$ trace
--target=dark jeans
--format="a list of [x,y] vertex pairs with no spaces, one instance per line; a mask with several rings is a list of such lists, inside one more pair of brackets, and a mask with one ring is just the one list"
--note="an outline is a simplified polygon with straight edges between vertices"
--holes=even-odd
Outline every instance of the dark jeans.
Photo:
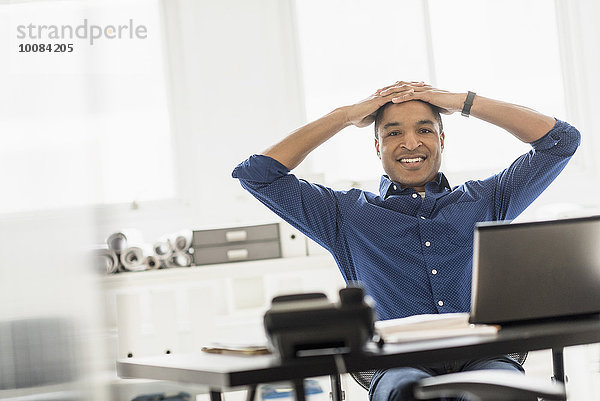
[[426,366],[414,367],[404,367],[377,371],[372,379],[369,392],[369,399],[372,401],[410,401],[415,400],[413,396],[413,387],[415,383],[421,379],[444,374],[487,369],[500,369],[516,371],[524,373],[523,367],[512,359],[506,356],[499,356],[490,358],[457,362],[439,363]]

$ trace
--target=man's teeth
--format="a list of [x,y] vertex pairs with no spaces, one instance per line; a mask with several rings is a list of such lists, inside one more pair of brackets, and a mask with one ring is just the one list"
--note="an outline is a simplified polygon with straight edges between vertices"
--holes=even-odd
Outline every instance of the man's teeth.
[[400,159],[401,162],[406,163],[414,163],[419,162],[424,160],[425,159],[421,157],[418,157],[414,158],[406,158]]

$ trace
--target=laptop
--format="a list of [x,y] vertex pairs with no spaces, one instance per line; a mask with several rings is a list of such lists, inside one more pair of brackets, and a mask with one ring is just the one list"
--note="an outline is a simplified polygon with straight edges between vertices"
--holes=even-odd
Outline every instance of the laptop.
[[491,324],[517,322],[600,313],[600,215],[596,216],[537,222],[517,223],[491,222],[479,223],[475,226],[471,309],[470,322]]

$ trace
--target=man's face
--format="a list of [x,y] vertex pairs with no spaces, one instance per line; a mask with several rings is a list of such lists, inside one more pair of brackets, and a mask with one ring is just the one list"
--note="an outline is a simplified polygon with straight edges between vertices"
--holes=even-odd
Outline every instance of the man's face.
[[439,170],[441,163],[441,155],[444,144],[444,133],[440,134],[438,124],[430,107],[425,103],[418,101],[409,101],[404,103],[388,104],[384,110],[379,126],[378,137],[374,142],[378,157],[381,159],[384,170],[391,180],[400,184],[405,187],[410,187],[420,191],[424,191],[424,185],[434,179]]

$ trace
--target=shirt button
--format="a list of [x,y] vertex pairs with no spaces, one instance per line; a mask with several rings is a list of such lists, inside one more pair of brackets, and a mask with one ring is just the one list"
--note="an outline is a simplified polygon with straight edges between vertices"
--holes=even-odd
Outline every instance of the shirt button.
[[439,300],[441,301],[438,301],[438,305],[441,306],[445,305],[444,304],[443,301]]
[[434,275],[438,274],[437,273],[437,270],[435,269],[434,269],[430,272]]
[[426,247],[428,247],[432,244],[428,241],[426,241],[425,244]]
[[426,218],[424,216],[420,216],[421,219],[425,220]]
[[417,198],[418,194],[415,193],[413,194],[412,195],[413,198]]
[[396,190],[397,190],[397,186],[395,185],[393,185],[393,189]]

